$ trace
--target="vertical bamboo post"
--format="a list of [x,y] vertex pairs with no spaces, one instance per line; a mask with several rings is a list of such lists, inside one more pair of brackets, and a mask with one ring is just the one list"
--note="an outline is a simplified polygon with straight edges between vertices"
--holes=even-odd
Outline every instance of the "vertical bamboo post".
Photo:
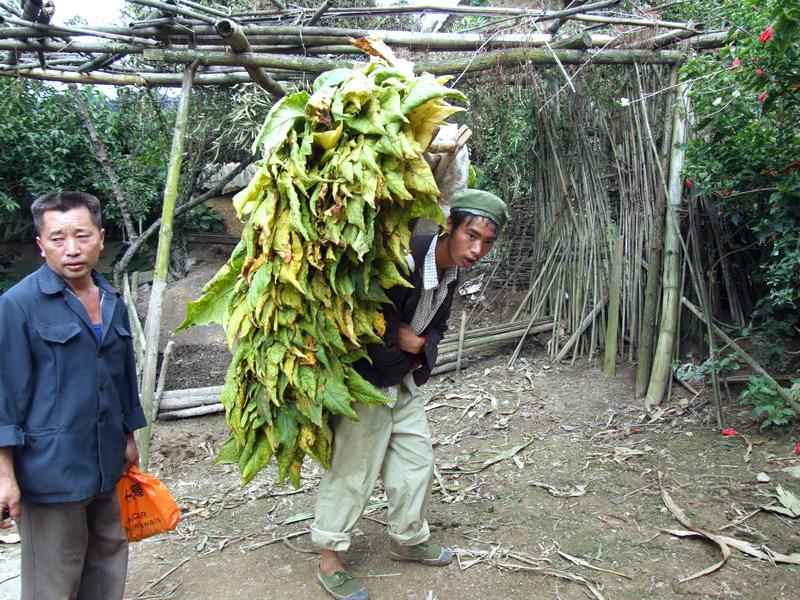
[[678,106],[674,113],[673,130],[668,187],[668,197],[669,203],[665,218],[662,288],[662,304],[660,324],[649,383],[645,400],[645,407],[649,409],[659,404],[671,379],[671,368],[672,356],[677,334],[676,325],[680,303],[680,250],[679,225],[676,219],[676,208],[681,202],[683,185],[682,173],[685,156],[685,144],[687,137],[687,85],[683,83],[677,87]]
[[[654,193],[654,207],[653,226],[651,234],[644,298],[637,355],[637,364],[635,386],[635,397],[640,398],[645,396],[648,386],[652,364],[653,344],[657,319],[659,278],[661,273],[664,235],[665,211],[668,199],[660,193]],[[665,127],[665,139],[670,140],[673,134],[674,116],[675,108],[668,111],[668,123]],[[670,81],[670,85],[676,85],[678,77],[678,68],[673,71]],[[653,156],[662,164],[666,162],[666,154],[659,157]],[[646,108],[642,104],[643,117],[647,117]],[[667,149],[671,143],[665,142],[662,148]]]
[[[158,354],[160,329],[163,303],[165,293],[172,233],[173,218],[184,151],[186,130],[195,64],[187,67],[184,73],[180,100],[178,106],[164,194],[156,261],[146,322],[146,354],[142,378],[141,401],[144,414],[150,419],[152,410]],[[147,469],[152,424],[150,420],[147,426],[138,431],[138,441],[140,460],[143,469]]]
[[623,237],[620,231],[614,243],[610,278],[608,287],[609,293],[608,313],[604,353],[604,376],[613,377],[615,373],[616,359],[618,343],[618,333],[620,298],[622,285]]

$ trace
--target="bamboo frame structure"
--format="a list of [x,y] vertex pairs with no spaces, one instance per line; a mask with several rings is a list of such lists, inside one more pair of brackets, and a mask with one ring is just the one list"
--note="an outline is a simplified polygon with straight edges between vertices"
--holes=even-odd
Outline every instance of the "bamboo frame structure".
[[[181,85],[180,77],[169,65],[198,63],[194,85],[232,85],[252,80],[277,96],[284,90],[278,81],[313,75],[355,62],[341,58],[353,54],[349,38],[381,37],[388,46],[416,53],[446,52],[448,57],[437,61],[416,60],[417,68],[437,74],[455,74],[529,64],[577,64],[680,63],[684,52],[670,49],[674,43],[688,44],[708,38],[703,26],[608,12],[618,5],[618,0],[601,0],[561,10],[495,7],[439,7],[420,5],[368,8],[338,8],[324,1],[314,12],[285,8],[268,11],[232,14],[187,0],[128,0],[153,10],[144,20],[124,26],[76,27],[50,24],[42,9],[42,2],[30,0],[24,14],[0,10],[0,50],[8,51],[7,64],[0,66],[0,75],[74,83],[153,87]],[[515,19],[514,23],[523,27],[524,32],[452,33],[319,26],[319,22],[333,23],[342,18],[354,19],[407,14],[432,14],[493,19]],[[626,46],[627,28],[634,32],[642,28],[652,29],[651,44],[635,38]],[[232,72],[219,73],[222,66],[237,68]]]

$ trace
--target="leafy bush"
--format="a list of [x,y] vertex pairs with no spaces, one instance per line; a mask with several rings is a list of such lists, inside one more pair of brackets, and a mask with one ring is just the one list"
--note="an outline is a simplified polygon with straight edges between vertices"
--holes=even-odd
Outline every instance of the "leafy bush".
[[223,217],[219,212],[205,205],[201,204],[194,207],[187,212],[185,216],[185,223],[184,228],[188,231],[211,233],[215,233],[224,231],[225,226]]
[[676,360],[672,365],[673,370],[679,379],[686,382],[690,382],[705,383],[709,375],[713,372],[720,374],[729,373],[737,370],[741,367],[738,362],[739,355],[738,352],[733,352],[716,360],[706,359],[703,363],[697,364],[692,362],[682,363]]
[[[754,414],[762,418],[761,429],[765,428],[771,425],[784,425],[790,422],[796,415],[795,411],[786,405],[785,400],[779,395],[775,386],[764,377],[760,376],[751,376],[748,380],[748,386],[740,395],[740,401],[744,404],[752,404]],[[795,395],[800,396],[797,391],[800,386],[799,380],[794,382],[792,390]]]
[[800,305],[800,286],[796,275],[800,270],[800,132],[797,126],[797,116],[800,112],[800,3],[781,0],[723,0],[720,12],[728,20],[731,33],[727,45],[717,54],[700,56],[688,62],[682,71],[683,79],[690,83],[690,95],[696,119],[696,137],[688,144],[686,173],[693,195],[704,195],[710,202],[711,207],[727,224],[727,242],[736,254],[736,260],[750,277],[758,298],[756,318],[782,320],[791,325],[797,322]]

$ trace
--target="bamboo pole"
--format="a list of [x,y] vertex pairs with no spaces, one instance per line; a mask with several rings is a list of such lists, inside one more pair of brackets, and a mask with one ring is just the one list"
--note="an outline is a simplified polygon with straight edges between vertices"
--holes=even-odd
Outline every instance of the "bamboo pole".
[[[185,138],[195,65],[191,65],[185,70],[181,95],[176,115],[176,119],[165,188],[155,268],[146,322],[146,337],[147,343],[141,390],[142,407],[145,415],[149,417],[152,410],[156,371],[158,356],[162,309],[166,287],[172,231],[173,219],[185,144]],[[142,466],[145,470],[148,464],[151,429],[151,422],[139,431],[138,442]]]
[[609,292],[609,303],[604,350],[604,365],[603,372],[606,377],[614,377],[617,356],[618,332],[623,260],[623,234],[618,233],[614,246],[611,271],[608,288]]
[[[654,192],[655,208],[653,227],[651,232],[648,262],[639,343],[637,351],[637,365],[635,385],[635,397],[640,398],[645,396],[648,386],[652,363],[653,344],[657,319],[659,278],[661,272],[665,222],[668,190],[666,184]],[[646,120],[648,135],[654,160],[663,161],[656,151],[652,133]],[[665,128],[665,139],[671,141],[674,115],[668,113],[669,123]],[[670,85],[677,84],[678,72],[676,68],[671,75]],[[640,107],[643,117],[647,118],[645,102],[642,102]],[[669,141],[662,146],[666,149],[671,145]]]
[[[215,29],[222,39],[237,53],[250,52],[252,49],[241,27],[236,23],[229,19],[220,19],[215,25]],[[272,95],[275,99],[279,99],[285,95],[285,91],[263,68],[257,67],[245,67],[252,80]]]
[[683,83],[677,87],[677,96],[678,108],[674,111],[672,143],[668,186],[669,208],[666,213],[662,287],[662,305],[660,325],[649,383],[645,400],[645,407],[649,409],[660,404],[671,377],[671,362],[676,339],[676,323],[680,301],[679,287],[680,283],[680,252],[679,225],[675,220],[676,212],[675,208],[682,202],[682,173],[685,156],[684,146],[687,136],[686,114],[687,110],[687,85]]
[[[178,73],[151,73],[145,72],[131,73],[83,72],[35,68],[27,67],[23,65],[16,69],[0,69],[0,76],[21,76],[31,79],[69,83],[78,83],[90,85],[105,85],[151,87],[182,87],[182,75]],[[224,86],[252,82],[250,76],[245,71],[229,73],[200,73],[195,75],[194,86]]]
[[204,12],[200,12],[187,8],[182,7],[175,4],[153,0],[127,0],[131,3],[158,9],[165,14],[170,14],[181,15],[185,17],[213,25],[217,19],[213,16],[210,16]]
[[[512,66],[522,64],[552,65],[558,62],[565,64],[582,64],[586,63],[603,64],[676,64],[684,58],[683,53],[674,51],[659,51],[606,49],[595,52],[576,50],[552,50],[531,48],[495,51],[468,58],[443,61],[416,62],[414,67],[417,72],[427,72],[437,75],[476,72],[500,66]],[[334,68],[351,68],[364,63],[353,61],[264,54],[254,52],[237,54],[225,52],[210,52],[202,50],[163,50],[143,49],[145,60],[161,63],[186,64],[196,60],[200,64],[208,66],[254,66],[321,73]],[[0,42],[0,50],[4,44]]]

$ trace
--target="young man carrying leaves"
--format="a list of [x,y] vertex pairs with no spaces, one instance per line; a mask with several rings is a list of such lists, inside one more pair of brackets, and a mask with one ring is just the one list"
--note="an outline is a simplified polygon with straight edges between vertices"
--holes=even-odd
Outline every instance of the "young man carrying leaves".
[[339,552],[349,549],[351,532],[361,515],[380,474],[389,503],[388,516],[392,559],[441,566],[449,564],[453,556],[451,549],[429,542],[430,534],[426,517],[434,469],[434,457],[422,398],[417,388],[428,379],[436,362],[439,343],[446,329],[453,295],[457,285],[459,268],[470,268],[489,251],[508,218],[505,202],[493,194],[478,190],[464,190],[453,195],[446,231],[440,236],[425,236],[412,238],[409,262],[411,288],[397,286],[386,291],[393,304],[383,309],[387,326],[384,343],[368,346],[371,361],[363,360],[355,364],[359,373],[379,388],[392,402],[377,406],[356,405],[359,422],[338,418],[335,425],[331,468],[324,475],[319,488],[311,539],[323,551],[316,579],[332,597],[347,600],[369,600],[368,590],[345,571]]

